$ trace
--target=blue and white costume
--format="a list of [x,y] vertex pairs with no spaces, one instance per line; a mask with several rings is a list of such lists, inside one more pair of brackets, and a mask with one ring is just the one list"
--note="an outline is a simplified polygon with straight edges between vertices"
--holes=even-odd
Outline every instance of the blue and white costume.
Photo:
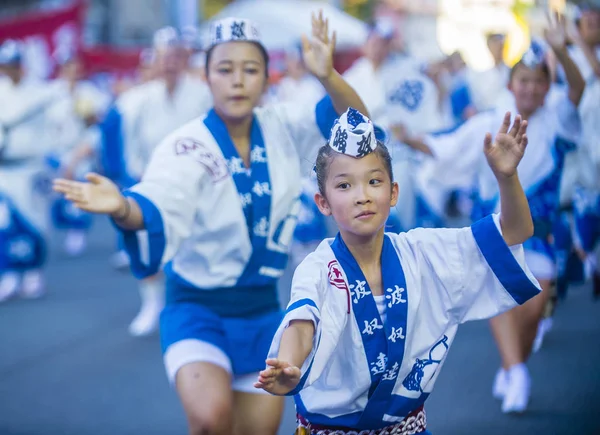
[[362,430],[372,430],[390,426],[390,433],[408,434],[425,433],[425,421],[422,406],[432,390],[460,324],[470,320],[489,318],[514,307],[539,293],[539,285],[526,266],[522,246],[507,247],[502,236],[498,216],[494,215],[478,221],[469,228],[455,229],[418,229],[399,234],[385,233],[381,256],[381,267],[383,295],[375,296],[356,261],[340,235],[322,242],[314,253],[310,254],[296,270],[292,285],[291,301],[269,351],[269,357],[277,358],[283,332],[293,320],[311,320],[315,326],[313,348],[301,369],[301,383],[288,395],[294,395],[300,422],[306,424]]
[[[0,225],[0,257],[2,258],[0,271],[16,271],[20,272],[38,269],[44,264],[46,255],[45,234],[47,230],[49,206],[43,206],[49,202],[50,184],[45,158],[51,147],[51,142],[48,138],[47,109],[62,95],[63,89],[59,86],[22,79],[16,84],[9,80],[3,80],[0,85],[0,128],[0,199]],[[8,41],[2,47],[0,54],[3,63],[13,63],[20,62],[19,47],[12,41]]]
[[498,103],[510,98],[510,92],[507,88],[510,72],[510,67],[502,63],[487,70],[479,72],[469,71],[467,74],[467,80],[469,88],[469,92],[472,98],[472,103],[475,109],[479,112],[492,109],[497,107]]
[[144,167],[144,161],[138,156],[136,143],[137,115],[141,110],[145,100],[145,92],[148,87],[146,83],[132,87],[120,95],[108,111],[101,124],[101,164],[104,174],[121,186],[128,187],[141,177]]
[[[78,233],[89,229],[92,224],[92,215],[81,210],[76,207],[69,201],[61,197],[57,197],[53,202],[51,211],[53,223],[57,229],[68,229]],[[98,125],[91,125],[84,130],[79,137],[79,146],[91,147],[95,154],[99,152],[101,137],[101,133]],[[75,179],[83,180],[86,173],[96,170],[96,161],[92,156],[79,163],[75,169],[74,174]],[[65,153],[60,160],[49,159],[53,167],[59,171],[66,166],[71,164],[74,157],[77,152],[78,148],[74,148]]]
[[[578,110],[563,92],[560,97],[555,98],[552,104],[547,104],[538,109],[528,120],[528,128],[527,133],[529,140],[528,150],[518,168],[519,177],[528,198],[536,229],[536,235],[525,243],[528,265],[536,277],[542,279],[550,279],[554,277],[554,267],[553,252],[547,240],[559,203],[559,189],[565,155],[576,148],[581,128]],[[438,137],[431,137],[425,140],[434,153],[437,160],[439,171],[432,170],[431,174],[438,173],[438,178],[428,180],[420,173],[418,178],[422,184],[445,180],[446,184],[467,187],[476,180],[479,202],[476,206],[474,218],[478,218],[496,210],[499,205],[498,189],[494,175],[486,164],[482,148],[482,139],[487,132],[497,132],[507,109],[514,114],[519,113],[514,106],[480,114],[472,118],[452,134]],[[436,199],[432,195],[430,204],[436,204]],[[435,192],[433,188],[425,192]]]
[[[598,102],[600,98],[600,77],[596,76],[590,64],[580,48],[576,46],[570,49],[569,53],[581,72],[586,82],[586,87],[579,108],[582,124],[581,145],[577,153],[576,168],[576,186],[574,194],[574,212],[576,228],[576,243],[588,254],[593,252],[600,238],[600,147],[599,143],[600,133],[600,106]],[[588,256],[588,262],[597,263],[597,256]],[[596,57],[600,60],[600,45],[595,50]],[[595,264],[593,268],[598,268]]]
[[[299,206],[302,160],[315,160],[317,151],[337,116],[330,99],[326,97],[313,108],[299,108],[294,105],[275,105],[255,109],[251,133],[251,166],[248,170],[239,156],[223,122],[214,110],[176,130],[157,147],[141,181],[124,193],[135,199],[142,209],[146,230],[138,233],[123,231],[126,248],[131,257],[132,272],[139,278],[151,276],[164,266],[167,279],[167,304],[161,316],[161,340],[168,377],[173,381],[179,368],[191,362],[206,361],[222,367],[234,375],[233,390],[256,392],[252,385],[258,371],[262,369],[272,337],[281,319],[275,283],[285,269]],[[226,19],[213,25],[213,44],[235,40],[258,42],[258,31],[248,20]]]
[[293,264],[295,267],[304,259],[306,255],[313,251],[320,242],[329,235],[328,226],[326,218],[320,212],[314,200],[314,196],[318,189],[316,177],[310,176],[305,176],[302,182],[302,188],[300,196],[300,209],[298,213],[297,224],[294,234],[294,242],[291,253]]
[[[315,105],[325,94],[325,90],[316,77],[305,71],[302,77],[296,77],[290,76],[288,70],[288,74],[281,79],[274,89],[274,94],[271,101],[266,102],[279,103],[295,102],[298,104]],[[295,62],[303,62],[302,55],[302,47],[300,42],[289,48],[286,53],[286,57]]]
[[105,166],[109,173],[119,174],[120,177],[138,179],[142,174],[156,145],[171,132],[204,113],[211,107],[212,99],[205,84],[183,74],[172,96],[168,94],[165,84],[161,79],[139,85],[125,92],[116,102],[104,123],[105,144],[108,148],[105,152]]
[[[124,93],[118,98],[107,114],[101,125],[102,135],[102,146],[101,161],[104,174],[111,179],[122,188],[130,187],[141,179],[155,147],[171,132],[207,112],[212,105],[212,98],[206,84],[182,72],[173,92],[169,94],[165,81],[160,78],[135,86]],[[141,284],[140,293],[143,302],[142,307],[154,307],[148,316],[137,316],[132,325],[133,330],[148,331],[156,326],[158,313],[163,304],[162,289],[157,285],[152,289]],[[156,31],[154,45],[159,57],[161,52],[181,43],[175,29],[167,27]],[[116,262],[122,262],[118,253]],[[153,327],[142,327],[143,323]]]
[[[103,165],[107,175],[124,186],[130,185],[141,178],[155,147],[171,132],[208,111],[212,105],[212,98],[206,84],[182,72],[174,90],[170,93],[164,79],[157,79],[133,87],[119,97],[103,122]],[[161,51],[182,44],[175,29],[167,27],[156,32],[154,39],[155,48],[159,56]]]
[[[101,119],[109,104],[109,98],[90,82],[84,81],[79,81],[72,87],[65,79],[59,79],[55,82],[65,89],[63,97],[48,110],[49,136],[53,141],[51,156],[53,167],[59,171],[69,165],[79,146],[84,144],[96,147],[98,143],[97,135],[98,129],[95,125],[87,126],[84,118],[93,116],[97,119]],[[74,230],[78,233],[89,228],[92,222],[91,215],[78,209],[60,195],[53,202],[51,211],[53,224],[56,228]],[[86,162],[81,162],[75,170],[74,176],[79,179],[83,179],[84,174],[94,169],[92,162],[89,158]]]
[[[290,252],[295,266],[327,236],[327,225],[324,217],[318,210],[313,198],[317,190],[316,180],[312,168],[314,162],[307,161],[306,168],[302,168],[303,181],[297,225],[294,235],[294,242]],[[325,90],[319,80],[307,71],[300,78],[289,75],[283,77],[274,90],[273,95],[266,100],[266,104],[291,103],[305,107],[312,107],[320,101],[325,95]],[[301,44],[295,44],[285,53],[289,60],[296,63],[303,62]]]

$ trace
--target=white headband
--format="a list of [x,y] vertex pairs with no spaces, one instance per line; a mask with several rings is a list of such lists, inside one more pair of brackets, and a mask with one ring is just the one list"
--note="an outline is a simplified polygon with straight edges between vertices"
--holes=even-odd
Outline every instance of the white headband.
[[337,152],[342,153],[357,158],[363,157],[376,150],[377,144],[377,140],[373,123],[356,109],[349,108],[335,123],[332,129],[329,141],[329,146]]
[[251,21],[246,19],[232,18],[227,18],[213,22],[210,29],[210,47],[220,43],[235,41],[243,41],[256,42],[260,43],[260,34],[255,24]]
[[527,51],[523,55],[521,59],[522,63],[529,68],[535,68],[545,62],[547,48],[543,41],[536,39],[532,39],[531,43]]
[[173,27],[168,26],[160,29],[155,32],[153,39],[153,45],[155,49],[159,50],[166,49],[166,48],[179,46],[181,42],[180,36],[177,30]]

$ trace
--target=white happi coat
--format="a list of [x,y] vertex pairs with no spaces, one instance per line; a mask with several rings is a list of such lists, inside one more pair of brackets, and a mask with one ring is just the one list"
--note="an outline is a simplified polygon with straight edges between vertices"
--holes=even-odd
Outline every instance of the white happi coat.
[[186,74],[182,76],[173,94],[168,94],[164,81],[156,80],[143,84],[130,90],[117,104],[125,119],[123,123],[124,157],[131,176],[139,179],[149,161],[154,149],[168,135],[183,125],[207,112],[212,105],[212,97],[205,83]]
[[[274,105],[256,109],[251,138],[252,183],[247,192],[240,192],[236,183],[246,172],[242,161],[237,155],[228,155],[223,144],[232,146],[225,126],[212,109],[206,117],[194,120],[169,135],[156,149],[140,183],[126,193],[136,199],[144,214],[146,231],[140,232],[140,239],[149,243],[140,250],[136,233],[125,232],[125,245],[132,257],[132,271],[139,277],[152,275],[164,264],[169,263],[169,270],[195,288],[204,290],[247,285],[263,285],[280,276],[283,272],[299,206],[302,161],[315,161],[317,150],[324,142],[337,116],[329,99],[325,98],[314,108],[299,108],[294,105]],[[249,221],[245,213],[252,207],[253,217]]]
[[[600,189],[600,77],[595,75],[591,66],[581,49],[577,45],[569,48],[569,54],[578,67],[586,83],[586,87],[580,103],[579,108],[582,124],[581,145],[577,151],[576,163],[574,165],[576,169],[576,184],[585,188],[588,194],[597,195]],[[595,50],[596,57],[600,60],[600,45]]]
[[[495,210],[499,204],[497,181],[485,160],[483,149],[483,141],[486,133],[496,134],[502,122],[505,112],[509,111],[514,115],[518,113],[513,98],[512,105],[476,115],[452,133],[438,136],[428,136],[425,141],[433,152],[435,157],[426,161],[419,169],[417,176],[417,188],[432,209],[441,213],[445,193],[452,188],[464,188],[477,187],[480,200],[486,203],[485,214]],[[526,152],[518,168],[519,178],[528,197],[534,218],[547,218],[558,205],[559,186],[565,155],[576,147],[580,135],[581,125],[577,109],[568,98],[566,92],[558,92],[555,98],[547,99],[547,103],[536,111],[528,121],[527,135],[529,140]]]
[[311,320],[316,325],[312,351],[301,368],[301,380],[294,392],[298,413],[311,423],[360,429],[376,429],[398,422],[422,405],[432,390],[460,324],[470,320],[490,318],[528,300],[540,291],[539,285],[526,266],[522,245],[508,247],[502,238],[498,215],[493,215],[463,229],[418,229],[399,234],[385,233],[382,254],[382,276],[386,305],[385,324],[378,313],[374,298],[358,265],[339,237],[323,241],[316,251],[308,256],[295,272],[290,303],[270,349],[269,357],[277,358],[283,332],[293,320]]
[[26,222],[40,233],[44,232],[47,226],[47,207],[41,206],[39,201],[49,194],[47,179],[44,175],[46,167],[45,156],[51,149],[52,142],[48,133],[48,121],[47,112],[50,105],[59,100],[65,89],[59,85],[33,81],[23,81],[15,86],[11,81],[3,81],[0,87],[0,127],[7,127],[3,131],[0,147],[0,207],[12,209],[12,213],[18,213]]
[[325,95],[325,90],[319,81],[313,76],[307,73],[299,80],[289,77],[283,77],[277,86],[273,100],[274,103],[282,103],[295,102],[299,104],[314,105]]
[[48,109],[49,138],[52,142],[52,152],[59,153],[68,152],[78,145],[84,139],[84,135],[87,128],[76,110],[79,102],[83,101],[91,105],[95,114],[101,116],[107,108],[110,102],[109,98],[94,85],[86,81],[79,81],[72,90],[66,81],[60,79],[55,81],[55,85],[61,86],[64,90],[64,95],[54,104]]
[[394,124],[400,123],[404,125],[414,134],[435,131],[443,127],[438,104],[438,94],[434,84],[421,70],[421,63],[409,56],[401,55],[390,56],[376,71],[368,59],[362,58],[357,61],[344,73],[344,77],[360,96],[369,111],[373,122],[383,128],[387,128]]
[[500,102],[510,97],[510,92],[507,88],[510,72],[510,68],[504,64],[500,64],[487,70],[478,72],[470,71],[467,74],[467,81],[473,104],[478,112],[495,108]]
[[[570,56],[579,69],[585,81],[589,82],[593,79],[594,75],[594,71],[582,49],[578,45],[574,45],[569,47],[568,51]],[[596,57],[596,58],[600,59],[600,45],[597,45],[593,51]],[[561,73],[564,74],[562,70],[561,68]]]
[[[112,167],[122,163],[124,167],[120,169],[125,172],[122,176],[126,175],[132,177],[138,181],[141,177],[145,167],[148,162],[146,154],[141,152],[137,134],[138,122],[138,115],[141,111],[145,101],[149,83],[143,83],[129,89],[119,96],[115,102],[115,106],[111,115],[117,117],[119,121],[112,135],[105,129],[104,134],[105,140],[110,141],[120,141],[122,145],[121,154],[117,156],[111,156],[117,160],[122,160],[122,162],[114,161],[105,162],[105,165]],[[111,144],[105,146],[114,145],[114,142]]]

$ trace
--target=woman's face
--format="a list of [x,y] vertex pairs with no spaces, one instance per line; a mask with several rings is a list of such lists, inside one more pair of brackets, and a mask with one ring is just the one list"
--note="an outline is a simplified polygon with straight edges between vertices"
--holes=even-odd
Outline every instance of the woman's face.
[[212,93],[215,108],[220,115],[233,120],[239,120],[251,116],[253,109],[259,104],[267,85],[265,60],[260,49],[255,44],[247,42],[227,42],[214,47],[209,60],[207,81]]

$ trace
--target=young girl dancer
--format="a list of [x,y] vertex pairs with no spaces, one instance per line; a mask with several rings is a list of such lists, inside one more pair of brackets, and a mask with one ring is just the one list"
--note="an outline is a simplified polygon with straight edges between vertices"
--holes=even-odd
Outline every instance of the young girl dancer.
[[398,197],[398,186],[393,181],[390,156],[386,147],[376,140],[371,121],[351,108],[333,128],[329,143],[320,149],[316,165],[319,189],[314,199],[323,214],[333,216],[340,230],[336,238],[325,240],[297,269],[293,280],[291,300],[284,319],[277,331],[267,361],[268,367],[261,373],[255,386],[278,395],[295,395],[300,434],[349,433],[364,430],[371,434],[404,434],[427,433],[423,404],[430,393],[460,324],[470,320],[489,318],[520,304],[539,293],[538,284],[525,265],[521,244],[533,234],[533,225],[527,201],[516,171],[527,144],[526,124],[517,116],[511,129],[508,112],[494,141],[489,133],[485,136],[484,151],[501,193],[501,213],[484,218],[466,229],[419,229],[400,234],[384,233],[384,225]]

